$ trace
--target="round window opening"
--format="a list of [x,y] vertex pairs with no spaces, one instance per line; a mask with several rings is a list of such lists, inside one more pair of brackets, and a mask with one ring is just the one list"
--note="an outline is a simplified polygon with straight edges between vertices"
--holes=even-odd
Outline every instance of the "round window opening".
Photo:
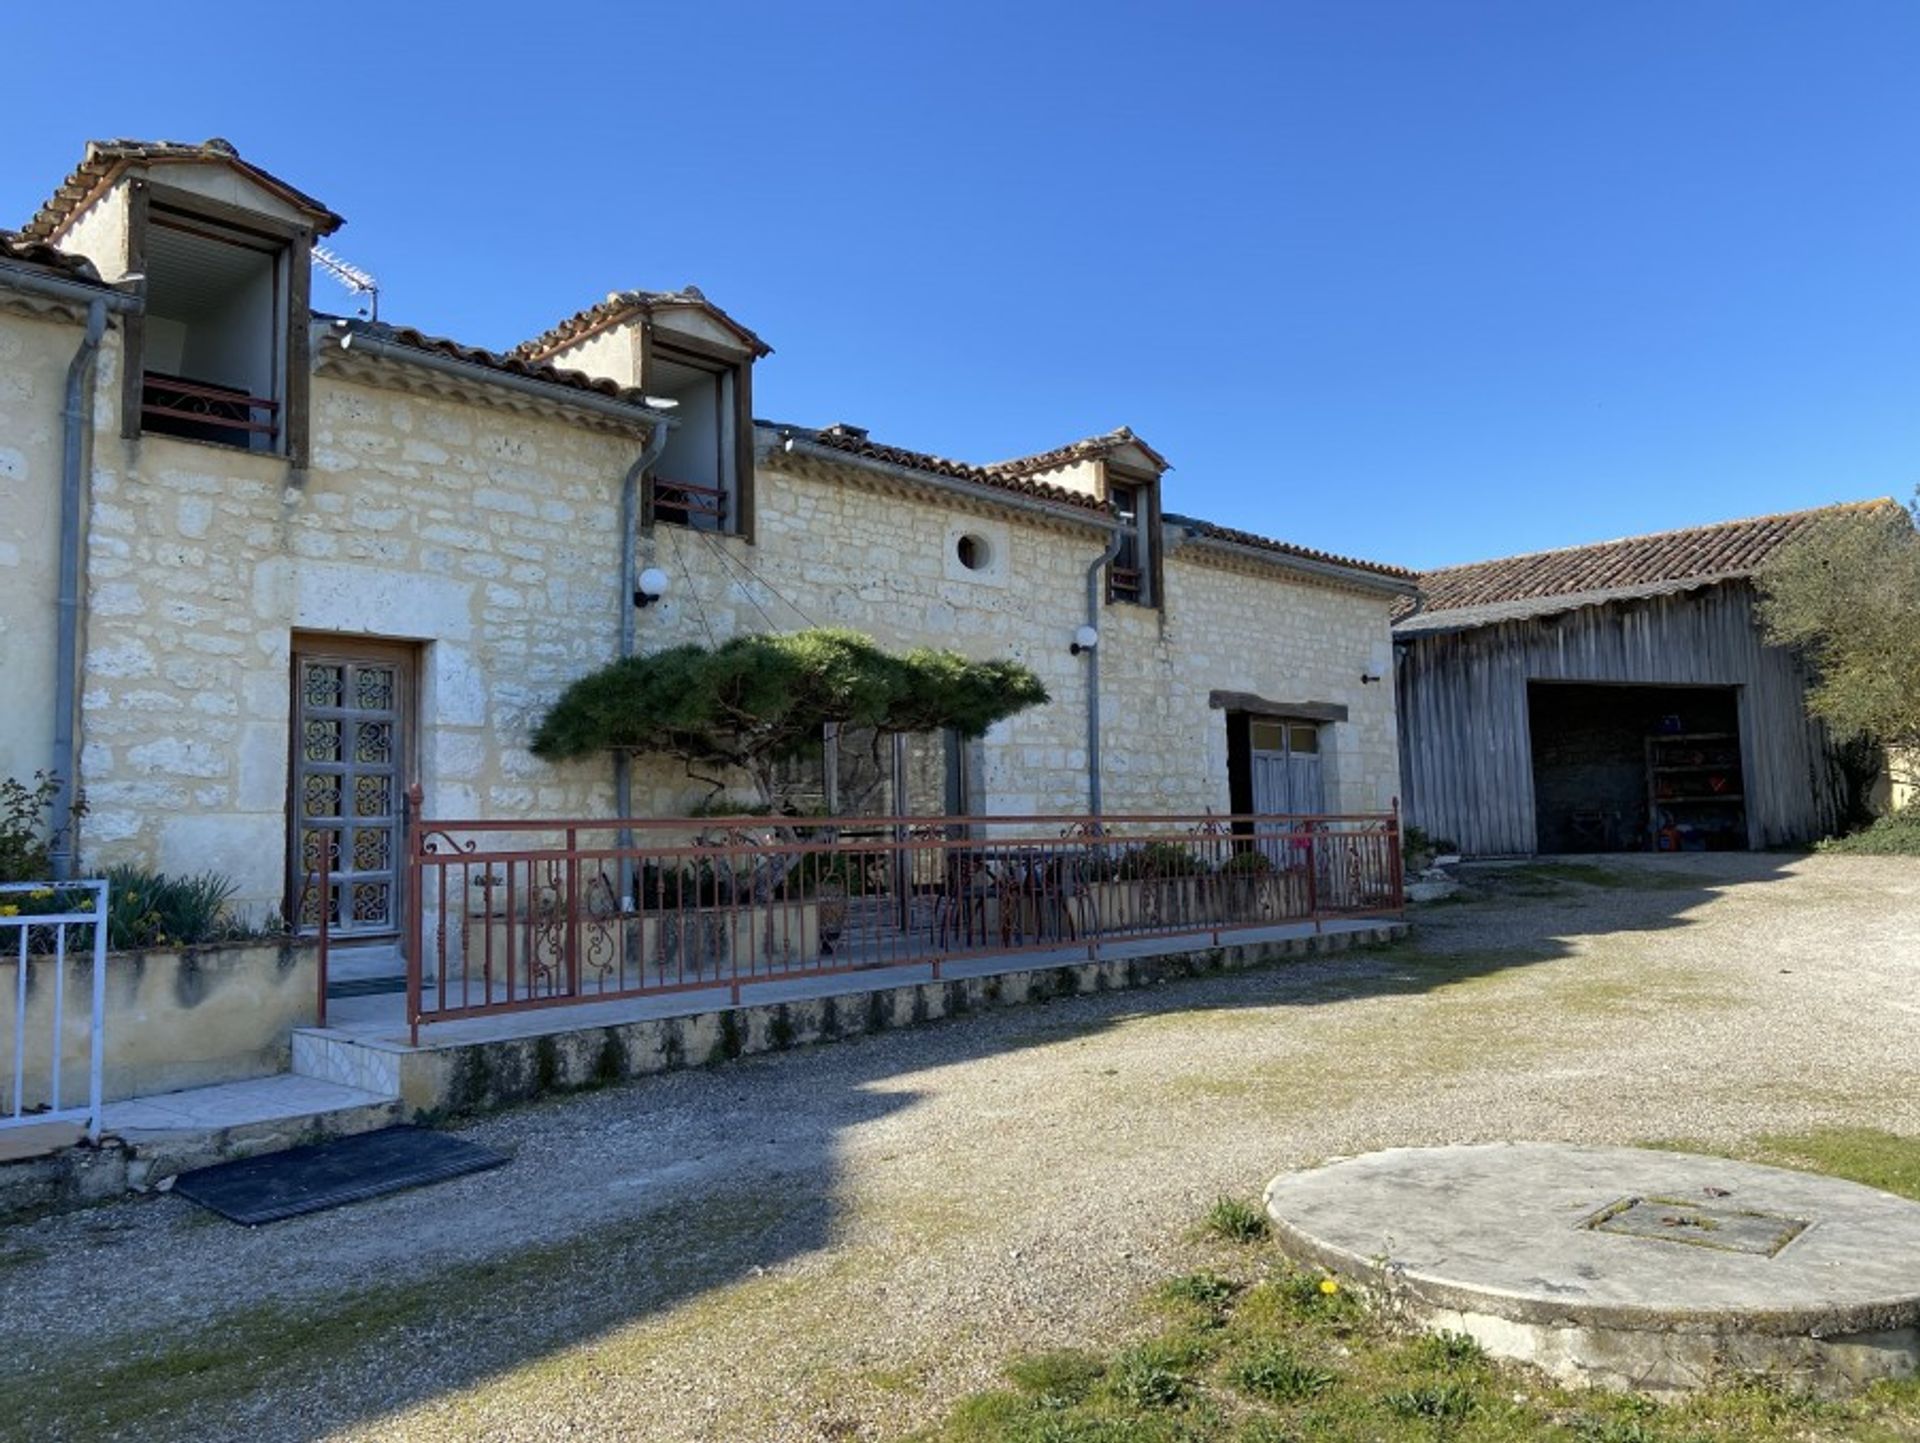
[[990,544],[985,538],[975,534],[967,534],[960,537],[956,545],[957,558],[965,568],[976,571],[983,570],[990,565],[992,554]]

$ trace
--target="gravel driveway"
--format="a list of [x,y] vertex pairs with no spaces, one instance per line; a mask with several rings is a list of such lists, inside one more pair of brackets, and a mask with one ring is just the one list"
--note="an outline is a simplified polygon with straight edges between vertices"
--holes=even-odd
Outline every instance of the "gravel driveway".
[[1255,1195],[1275,1170],[1386,1145],[1533,1138],[1623,1142],[1687,1137],[1720,1143],[1836,1122],[1920,1133],[1920,865],[1892,858],[1689,856],[1484,871],[1469,900],[1419,910],[1416,941],[1385,952],[1045,1005],[685,1073],[524,1109],[462,1130],[516,1154],[513,1166],[393,1198],[245,1232],[171,1197],[129,1202],[0,1232],[0,1438],[821,1440],[893,1438],[993,1378],[1007,1353],[1058,1344],[1102,1345],[1139,1318],[1135,1298],[1178,1264],[1185,1228],[1217,1194]]

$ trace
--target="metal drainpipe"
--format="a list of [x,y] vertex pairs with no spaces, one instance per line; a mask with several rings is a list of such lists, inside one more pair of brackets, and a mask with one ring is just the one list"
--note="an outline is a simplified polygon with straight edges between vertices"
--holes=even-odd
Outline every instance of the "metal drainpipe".
[[[637,540],[640,483],[662,453],[669,437],[670,423],[663,419],[654,424],[642,453],[623,477],[621,496],[621,525],[619,657],[624,660],[634,655],[636,644],[635,600],[636,578],[635,551]],[[622,749],[613,757],[617,815],[624,821],[632,817],[631,756]],[[632,909],[631,859],[623,859],[620,869],[622,909]],[[633,847],[632,829],[623,827],[617,833],[616,845],[624,851]]]
[[[1100,657],[1106,641],[1103,635],[1087,653],[1087,748],[1089,815],[1097,818],[1102,812],[1101,755],[1100,728],[1101,723],[1099,678]],[[1117,527],[1112,533],[1104,551],[1088,568],[1086,624],[1099,633],[1101,574],[1119,553],[1124,541],[1123,531]]]
[[83,458],[92,416],[92,388],[86,384],[105,331],[107,302],[102,297],[89,299],[85,335],[69,365],[66,386],[60,507],[56,661],[52,765],[58,788],[53,802],[51,862],[54,881],[71,881],[75,863],[76,713]]

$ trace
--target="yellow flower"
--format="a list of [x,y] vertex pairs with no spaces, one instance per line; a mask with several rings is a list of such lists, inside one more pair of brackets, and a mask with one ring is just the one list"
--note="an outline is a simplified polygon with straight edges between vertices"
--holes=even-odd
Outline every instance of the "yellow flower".
[[54,897],[54,890],[50,888],[40,888],[32,891],[28,894],[32,900],[41,901]]
[[1336,1280],[1330,1277],[1322,1280],[1319,1285],[1319,1290],[1323,1295],[1332,1296],[1339,1293],[1340,1287]]
[[0,906],[0,916],[10,917],[19,915],[20,909],[18,905],[12,904],[4,904]]

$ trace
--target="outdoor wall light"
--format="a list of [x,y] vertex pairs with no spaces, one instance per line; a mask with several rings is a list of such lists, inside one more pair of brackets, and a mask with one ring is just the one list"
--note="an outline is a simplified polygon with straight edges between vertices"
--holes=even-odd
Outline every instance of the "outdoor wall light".
[[639,574],[637,588],[633,596],[633,603],[638,608],[645,608],[660,600],[668,590],[669,578],[665,571],[656,567],[647,567]]
[[1095,649],[1099,641],[1099,634],[1096,628],[1091,625],[1083,624],[1076,629],[1070,649],[1071,654],[1076,656]]

